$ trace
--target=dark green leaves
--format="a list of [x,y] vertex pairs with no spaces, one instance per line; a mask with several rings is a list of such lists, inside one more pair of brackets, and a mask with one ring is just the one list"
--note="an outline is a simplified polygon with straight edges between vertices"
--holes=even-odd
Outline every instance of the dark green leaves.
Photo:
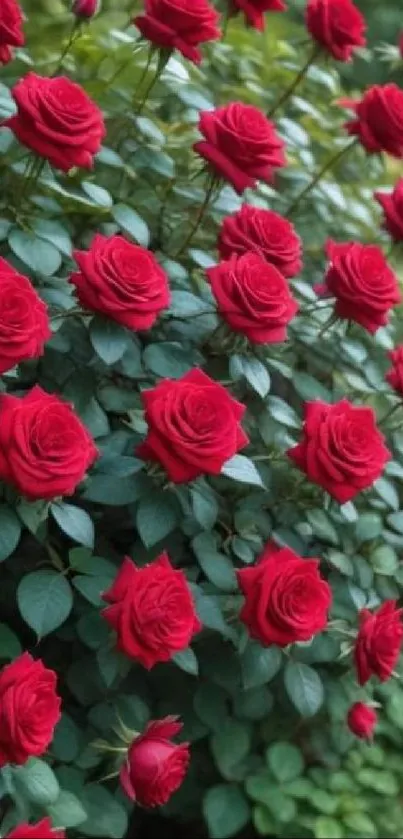
[[70,504],[64,503],[57,504],[53,503],[50,508],[52,514],[62,531],[72,539],[77,542],[92,549],[94,543],[94,525],[90,516],[86,511]]
[[18,605],[21,615],[25,621],[36,633],[39,638],[52,632],[66,620],[71,610],[73,603],[72,591],[65,577],[58,573],[49,570],[40,570],[28,574],[23,577],[18,587],[17,596]]
[[286,665],[284,676],[287,693],[291,701],[299,713],[304,717],[309,717],[315,715],[323,703],[324,693],[322,682],[317,672],[312,668],[304,664],[291,661]]
[[243,455],[236,455],[224,464],[221,474],[240,482],[262,487],[264,486],[260,475],[253,461]]
[[210,788],[205,795],[203,802],[203,813],[207,823],[211,839],[225,839],[239,833],[249,820],[250,812],[246,798],[237,786],[229,784],[222,784]]
[[116,222],[122,230],[135,240],[138,244],[147,248],[150,240],[150,235],[148,227],[139,214],[126,204],[120,203],[114,206],[111,212]]
[[124,354],[130,342],[130,337],[128,332],[121,326],[117,324],[112,320],[96,316],[91,322],[90,331],[90,336],[91,342],[97,354],[108,366],[116,363]]
[[0,562],[4,560],[12,554],[17,546],[21,535],[21,524],[16,514],[12,508],[4,504],[0,506]]

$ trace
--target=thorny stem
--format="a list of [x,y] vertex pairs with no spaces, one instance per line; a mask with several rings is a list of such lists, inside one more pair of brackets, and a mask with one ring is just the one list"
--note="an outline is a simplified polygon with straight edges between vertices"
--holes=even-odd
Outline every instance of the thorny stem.
[[315,44],[311,53],[306,62],[295,77],[291,84],[282,94],[279,98],[269,110],[267,114],[268,118],[272,118],[278,109],[280,107],[289,99],[305,76],[308,70],[321,52],[321,45]]
[[309,194],[332,167],[341,160],[344,155],[357,144],[358,139],[354,138],[352,142],[346,145],[324,164],[314,177],[293,201],[284,215],[288,217],[294,213],[301,203]]

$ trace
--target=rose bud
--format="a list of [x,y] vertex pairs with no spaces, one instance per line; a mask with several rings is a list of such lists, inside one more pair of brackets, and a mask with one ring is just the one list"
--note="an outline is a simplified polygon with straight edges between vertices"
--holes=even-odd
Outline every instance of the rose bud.
[[75,16],[80,19],[90,19],[98,13],[100,9],[100,0],[74,0],[72,7],[72,11]]
[[120,779],[122,786],[128,797],[144,807],[152,807],[164,805],[175,791],[180,787],[187,771],[190,757],[188,743],[178,745],[170,741],[182,728],[182,724],[178,722],[176,717],[167,717],[163,719],[150,722],[143,733],[135,738],[128,751],[126,759],[120,773]]
[[373,708],[362,702],[357,702],[349,709],[347,717],[347,725],[351,732],[360,739],[370,739],[376,726],[378,720],[376,711]]

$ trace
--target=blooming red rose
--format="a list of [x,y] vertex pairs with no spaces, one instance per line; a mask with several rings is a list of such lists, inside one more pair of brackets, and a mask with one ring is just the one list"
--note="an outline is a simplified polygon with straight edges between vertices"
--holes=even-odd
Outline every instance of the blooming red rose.
[[157,46],[168,49],[177,49],[188,59],[195,63],[199,64],[203,56],[198,48],[200,44],[220,38],[221,33],[218,27],[219,15],[211,4],[206,0],[145,0],[145,13],[134,18],[134,22],[144,37]]
[[52,823],[49,817],[46,817],[35,824],[22,823],[9,833],[6,835],[5,839],[65,839],[66,834],[64,830],[57,830],[52,827]]
[[368,153],[377,153],[384,152],[399,159],[403,158],[403,90],[393,83],[382,85],[374,85],[365,92],[361,100],[341,100],[341,104],[355,111],[355,118],[346,123],[345,127],[350,135],[356,135]]
[[399,395],[403,396],[403,345],[401,345],[388,353],[389,357],[392,362],[392,366],[386,375],[386,379],[391,386]]
[[135,738],[128,751],[127,757],[120,773],[120,781],[128,797],[144,807],[152,807],[164,805],[175,791],[181,786],[188,768],[190,758],[188,742],[177,745],[171,742],[172,738],[182,730],[182,724],[178,722],[176,717],[167,717],[161,720],[149,722],[143,734]]
[[351,706],[348,712],[347,719],[347,723],[350,731],[360,739],[370,739],[376,726],[378,720],[376,711],[373,708],[362,702],[357,702]]
[[141,663],[146,669],[151,669],[156,663],[168,661],[178,652],[188,647],[194,634],[201,630],[202,626],[196,614],[192,596],[183,572],[172,567],[168,555],[164,552],[155,561],[139,569],[129,557],[125,558],[114,582],[109,590],[103,594],[103,599],[110,605],[101,613],[116,632],[118,649]]
[[358,243],[336,243],[330,240],[325,247],[330,263],[322,286],[316,288],[318,293],[336,297],[335,312],[339,317],[353,321],[361,325],[372,334],[388,322],[389,310],[400,302],[401,298],[396,275],[389,266],[381,249],[377,246]]
[[76,17],[83,19],[89,19],[96,15],[99,10],[100,4],[100,0],[73,0],[72,10]]
[[375,674],[382,682],[388,680],[392,674],[399,657],[403,638],[402,609],[396,608],[395,600],[386,600],[375,613],[363,608],[360,613],[360,625],[355,647],[354,655],[357,673],[357,678],[360,685],[363,685]]
[[59,496],[72,494],[96,458],[98,453],[91,436],[70,405],[62,401],[59,397],[46,393],[40,386],[36,386],[21,399],[4,393],[0,395],[0,479],[13,484],[21,494],[31,500],[40,499],[51,499]]
[[251,26],[261,31],[264,31],[264,12],[281,12],[285,11],[287,7],[282,0],[229,0],[230,8],[233,7],[234,13],[243,12],[247,23]]
[[132,330],[147,330],[153,325],[161,311],[169,306],[170,296],[167,275],[157,262],[153,254],[144,248],[129,242],[119,235],[107,236],[96,234],[88,251],[75,251],[74,256],[80,270],[72,275],[70,280],[76,287],[80,302],[86,309],[104,314]]
[[240,255],[248,251],[253,251],[260,254],[266,261],[272,264],[286,277],[293,277],[300,272],[302,265],[301,259],[302,251],[301,241],[293,226],[289,221],[273,211],[259,208],[244,203],[240,210],[224,219],[219,235],[218,246],[219,254],[222,259],[227,259],[235,253]]
[[302,442],[288,450],[288,455],[310,480],[322,487],[339,502],[343,504],[355,497],[360,491],[371,486],[382,474],[385,464],[390,458],[390,453],[384,443],[384,438],[376,426],[376,417],[372,408],[353,406],[348,400],[344,399],[334,404],[328,404],[319,400],[305,404],[305,419]]
[[257,253],[247,252],[240,256],[234,254],[229,260],[207,269],[207,275],[221,315],[233,330],[245,335],[252,343],[272,343],[285,340],[287,336],[286,327],[298,310],[298,306],[291,294],[286,280],[274,265],[269,264]]
[[366,45],[365,37],[366,25],[364,17],[354,3],[350,0],[308,0],[306,11],[306,25],[313,39],[333,56],[336,60],[345,62],[350,60],[355,49]]
[[61,701],[56,692],[57,678],[55,672],[45,667],[41,660],[35,660],[26,651],[0,672],[0,767],[9,763],[23,765],[32,756],[40,756],[46,751],[53,737],[54,729],[60,718],[60,709]]
[[165,379],[154,388],[142,391],[141,395],[145,410],[145,418],[148,424],[148,435],[137,451],[138,455],[146,460],[156,461],[165,468],[171,480],[176,483],[187,482],[203,474],[219,474],[224,464],[250,441],[239,424],[246,407],[231,397],[227,390],[199,369],[193,369],[178,380]]
[[80,86],[66,77],[46,78],[30,72],[12,88],[12,94],[17,106],[17,113],[2,123],[11,129],[21,143],[40,156],[48,160],[53,166],[66,172],[74,167],[91,168],[93,164],[93,157],[100,149],[102,140],[106,133],[101,111]]
[[278,136],[273,125],[258,108],[238,102],[234,102],[211,111],[205,111],[200,114],[199,129],[205,139],[194,144],[194,150],[207,161],[218,176],[230,182],[238,193],[242,194],[247,187],[254,188],[258,179],[271,182],[273,178],[273,168],[285,166],[284,143]]
[[374,194],[375,198],[383,208],[384,214],[384,226],[391,236],[396,242],[403,241],[403,178],[399,179],[391,193],[384,193],[377,190]]
[[12,47],[20,47],[24,45],[25,40],[22,28],[23,18],[21,9],[17,0],[2,0],[0,7],[0,64],[6,64],[12,59]]
[[246,600],[239,617],[247,627],[250,635],[265,645],[275,644],[284,647],[295,642],[306,641],[326,627],[332,598],[329,584],[321,578],[319,571],[319,559],[303,559],[287,547],[280,549],[270,543],[266,547],[255,566],[250,566],[237,571],[238,582]]
[[30,282],[25,276],[20,274],[5,260],[0,257],[0,374],[9,370],[22,361],[38,357],[43,354],[44,344],[51,336],[46,305],[37,294]]

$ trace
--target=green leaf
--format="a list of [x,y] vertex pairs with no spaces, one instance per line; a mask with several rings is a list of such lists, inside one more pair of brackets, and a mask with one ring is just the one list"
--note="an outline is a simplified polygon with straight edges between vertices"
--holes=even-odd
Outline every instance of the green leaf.
[[310,793],[309,799],[312,805],[318,810],[327,815],[333,815],[336,811],[338,807],[337,797],[323,789],[317,788]]
[[189,646],[188,648],[177,653],[173,656],[172,660],[178,667],[186,672],[191,675],[197,676],[199,672],[199,667],[197,658],[193,650]]
[[344,839],[345,834],[342,826],[339,822],[332,818],[323,816],[316,820],[314,828],[314,834],[317,839]]
[[17,600],[20,613],[24,620],[37,634],[39,639],[47,635],[63,624],[69,615],[73,605],[73,597],[71,588],[65,577],[53,571],[47,570],[40,570],[28,574],[22,578],[17,590]]
[[35,219],[33,226],[34,233],[41,239],[52,244],[56,248],[66,257],[71,257],[73,245],[71,238],[65,226],[58,221],[44,218]]
[[196,611],[200,620],[204,627],[211,629],[216,631],[226,638],[236,639],[236,634],[232,628],[225,621],[217,598],[203,594],[197,589],[193,589],[196,600]]
[[243,687],[247,689],[258,687],[267,683],[272,680],[281,667],[282,656],[279,648],[275,646],[263,648],[256,642],[250,640],[241,658]]
[[383,525],[381,517],[378,514],[369,512],[370,513],[363,513],[360,515],[355,528],[356,533],[356,537],[359,542],[363,542],[370,541],[380,535],[382,531]]
[[8,238],[9,245],[13,252],[32,272],[48,276],[52,276],[59,268],[62,261],[62,257],[60,251],[52,244],[32,234],[15,227],[11,231]]
[[21,534],[21,524],[16,514],[12,508],[4,504],[0,505],[0,562],[4,561],[7,558],[13,553],[19,542]]
[[54,825],[65,828],[72,828],[77,827],[83,823],[87,818],[87,814],[78,797],[69,791],[61,790],[58,798],[52,805],[47,808],[48,813]]
[[389,514],[387,518],[387,521],[390,526],[399,533],[403,533],[403,511]]
[[153,494],[140,499],[136,517],[136,525],[141,538],[145,546],[150,547],[161,541],[170,533],[175,529],[178,523],[178,509],[174,501],[167,492],[154,492]]
[[396,511],[399,509],[399,496],[395,486],[391,481],[385,478],[380,478],[374,483],[373,487],[378,494],[387,505]]
[[91,199],[91,204],[107,209],[111,208],[113,202],[110,193],[104,188],[99,185],[89,181],[82,181],[81,184],[82,189],[87,196]]
[[394,575],[399,566],[397,554],[394,549],[387,545],[381,545],[371,552],[370,557],[370,562],[374,572],[390,576]]
[[214,731],[219,731],[226,723],[228,719],[227,700],[227,694],[222,688],[209,681],[207,681],[199,685],[196,691],[193,702],[195,711],[202,722]]
[[237,581],[234,568],[232,562],[225,554],[218,552],[215,545],[215,541],[211,533],[202,533],[195,537],[192,544],[193,549],[197,557],[199,564],[207,577],[216,587],[226,591],[235,591],[237,588]]
[[111,585],[112,581],[112,577],[101,575],[103,576],[75,576],[72,581],[73,585],[82,595],[86,599],[93,605],[98,607],[105,604],[102,599],[102,595]]
[[266,752],[266,761],[277,781],[281,783],[291,781],[300,776],[304,768],[304,761],[300,750],[295,746],[290,743],[284,742],[277,742],[268,748]]
[[221,474],[240,482],[262,487],[264,487],[264,485],[260,475],[253,461],[242,455],[236,455],[226,462],[222,468]]
[[322,509],[313,509],[307,511],[306,516],[310,524],[315,535],[320,539],[330,543],[336,546],[339,542],[338,534],[329,517]]
[[195,360],[194,356],[185,347],[177,343],[169,342],[162,342],[158,344],[151,344],[144,350],[143,359],[145,366],[155,374],[159,376],[177,379],[194,367]]
[[301,422],[293,408],[289,404],[279,397],[275,396],[270,396],[267,401],[268,409],[271,416],[279,423],[292,428],[300,428]]
[[250,386],[263,398],[269,393],[271,381],[270,376],[264,364],[256,358],[243,357],[242,360],[243,373]]
[[209,835],[212,839],[226,839],[236,834],[244,828],[249,821],[250,817],[250,809],[247,800],[238,786],[227,784],[221,784],[209,788],[204,797],[202,806],[204,817],[208,825]]
[[211,313],[214,309],[214,305],[212,301],[206,301],[187,291],[183,290],[174,290],[171,295],[171,301],[169,311],[171,315],[178,317],[199,315],[203,313]]
[[108,641],[107,645],[99,648],[96,653],[96,658],[101,676],[104,683],[107,688],[111,687],[119,673],[121,660],[119,655],[113,648],[112,650]]
[[344,824],[348,827],[350,831],[361,834],[369,839],[372,837],[377,837],[379,834],[376,826],[366,813],[351,812],[353,813],[346,813],[343,817]]
[[276,826],[275,820],[267,808],[263,805],[259,805],[254,808],[253,815],[253,824],[258,834],[265,836],[275,836]]
[[121,359],[128,347],[130,342],[130,337],[128,332],[123,327],[111,320],[97,316],[92,319],[89,333],[92,346],[100,358],[109,366],[114,364]]
[[73,720],[64,711],[62,716],[55,729],[52,744],[52,754],[56,760],[67,763],[75,761],[78,755],[80,748],[79,730]]
[[150,233],[147,225],[138,213],[126,204],[119,203],[112,208],[111,213],[114,219],[121,229],[134,239],[141,246],[148,248],[150,241]]
[[128,819],[125,808],[116,800],[106,787],[96,784],[90,784],[85,786],[82,792],[81,803],[87,814],[87,820],[80,825],[80,832],[86,836],[97,837],[95,838],[104,837],[108,839],[119,839],[126,834]]
[[12,660],[20,654],[22,650],[20,642],[15,634],[6,623],[0,623],[0,660]]
[[236,778],[236,770],[239,763],[245,759],[249,752],[250,746],[250,733],[249,726],[241,722],[234,719],[228,719],[225,725],[211,737],[211,749],[216,763],[222,775],[229,780]]
[[324,697],[324,692],[322,682],[317,672],[306,664],[289,661],[286,666],[284,676],[286,689],[289,697],[296,708],[303,717],[309,717],[315,715],[323,703]]
[[210,530],[214,525],[217,519],[219,508],[218,501],[213,491],[206,482],[199,482],[191,487],[191,496],[194,515],[197,521],[203,529]]
[[395,775],[388,771],[381,771],[378,769],[370,769],[362,768],[357,774],[357,781],[363,786],[372,790],[373,790],[382,795],[389,796],[396,796],[399,792],[399,784]]
[[26,765],[13,769],[14,780],[20,791],[28,800],[41,807],[54,803],[58,798],[60,790],[58,781],[54,773],[48,764],[41,760],[34,758],[30,758]]
[[50,510],[61,530],[73,540],[91,549],[94,545],[95,532],[92,520],[88,513],[84,510],[75,506],[63,502],[61,503],[54,503],[50,505]]

